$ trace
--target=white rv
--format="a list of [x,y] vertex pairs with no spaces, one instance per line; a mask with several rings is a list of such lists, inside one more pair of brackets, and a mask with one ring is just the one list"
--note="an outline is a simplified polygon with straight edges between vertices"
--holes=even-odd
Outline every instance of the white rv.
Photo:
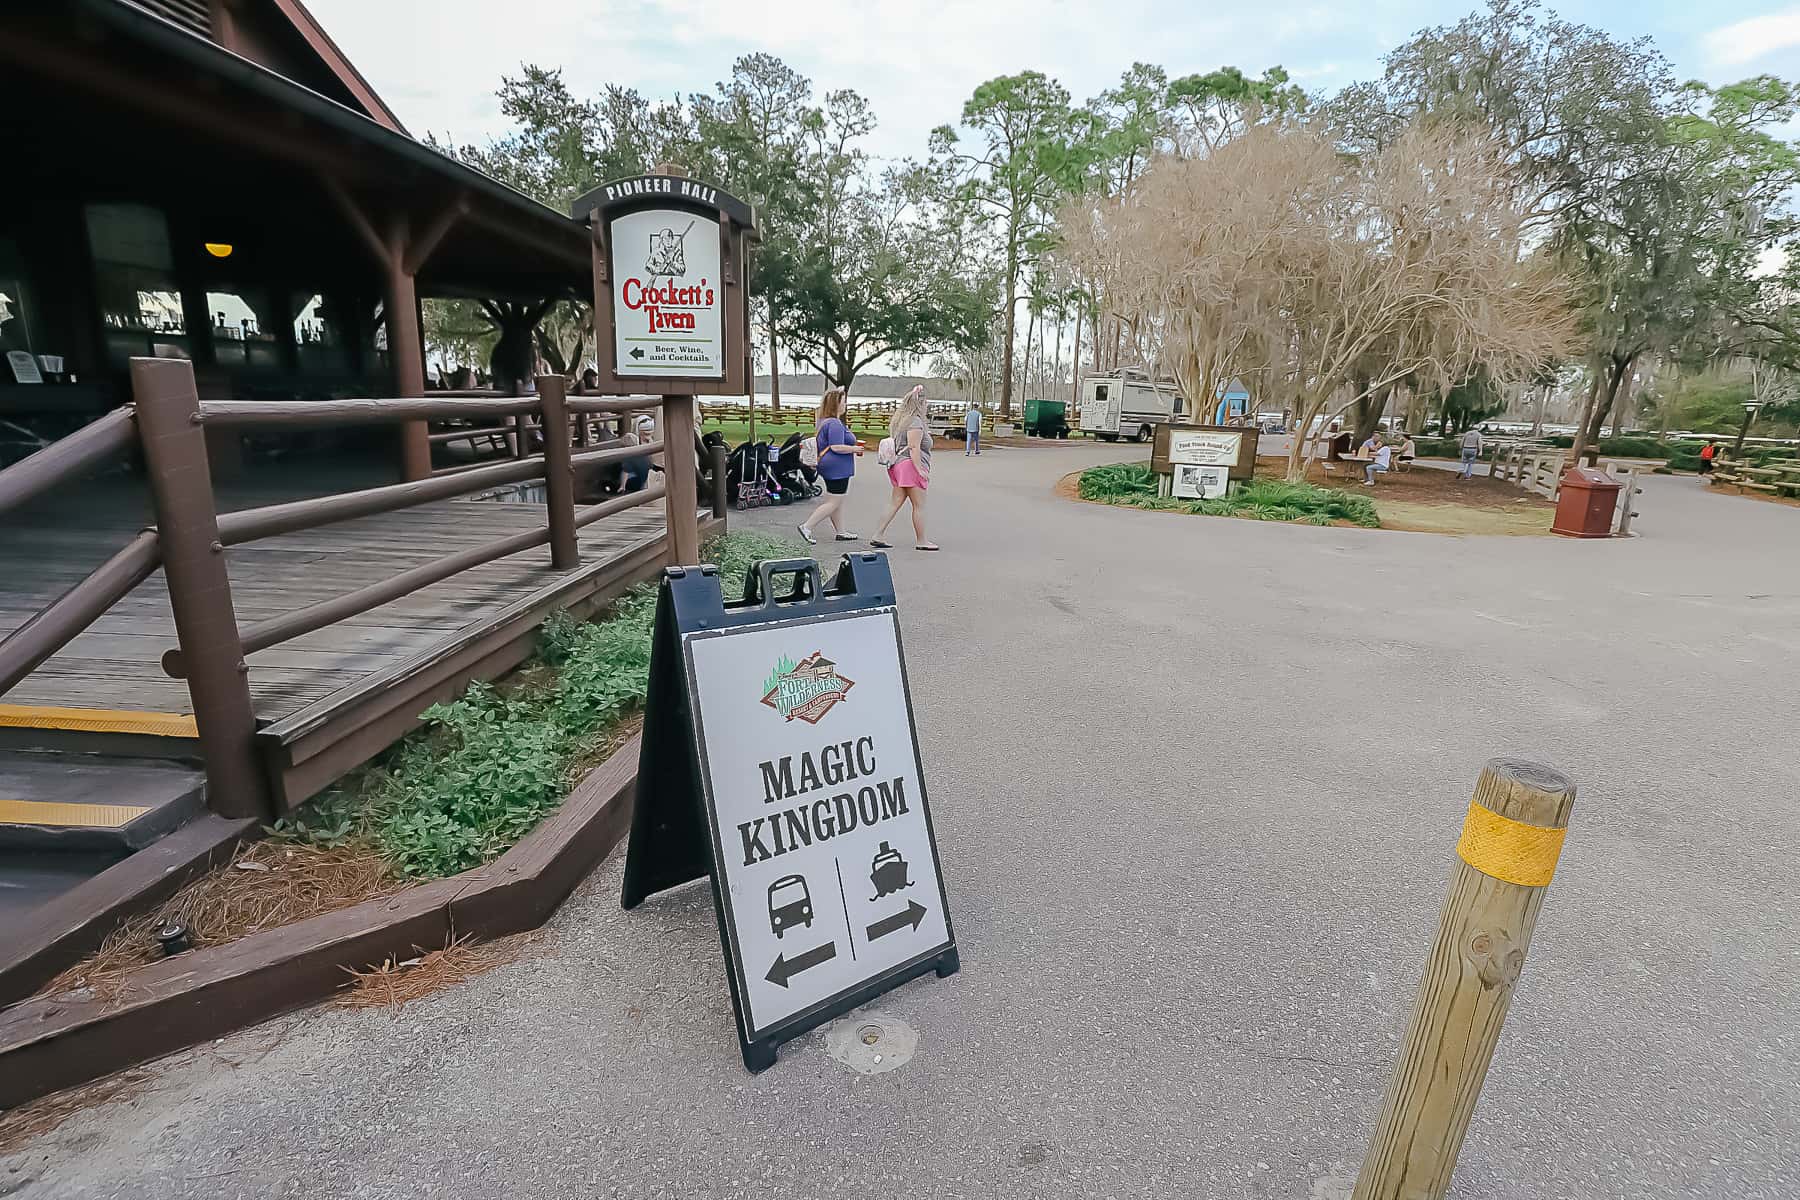
[[1150,440],[1156,425],[1182,419],[1185,415],[1185,402],[1173,379],[1153,379],[1141,370],[1127,369],[1110,375],[1089,376],[1084,380],[1079,415],[1079,427],[1083,433],[1109,441],[1123,437],[1142,442]]

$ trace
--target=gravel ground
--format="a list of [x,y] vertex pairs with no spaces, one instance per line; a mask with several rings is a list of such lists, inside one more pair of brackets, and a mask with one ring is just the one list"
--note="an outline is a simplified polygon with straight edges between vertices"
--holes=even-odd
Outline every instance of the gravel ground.
[[[85,1113],[0,1165],[0,1191],[34,1199],[210,1197],[1341,1197],[1361,1158],[1407,1016],[1473,781],[1490,755],[1548,760],[1581,782],[1571,833],[1452,1191],[1461,1200],[1555,1197],[1781,1197],[1800,1195],[1800,1034],[1796,1034],[1795,695],[1800,648],[1800,513],[1703,492],[1688,478],[1647,481],[1637,539],[1459,538],[1150,514],[1053,500],[1049,487],[1066,470],[1127,456],[1123,448],[1067,447],[940,453],[931,500],[940,556],[894,550],[924,755],[964,970],[908,984],[877,1005],[918,1032],[917,1054],[900,1070],[858,1075],[830,1057],[823,1029],[786,1047],[776,1068],[752,1078],[740,1066],[709,895],[697,884],[621,913],[615,854],[520,962],[397,1012],[320,1010],[245,1032],[166,1064],[135,1098]],[[867,459],[851,505],[856,529],[872,533],[884,491]],[[742,522],[778,529],[799,513],[773,509]]]

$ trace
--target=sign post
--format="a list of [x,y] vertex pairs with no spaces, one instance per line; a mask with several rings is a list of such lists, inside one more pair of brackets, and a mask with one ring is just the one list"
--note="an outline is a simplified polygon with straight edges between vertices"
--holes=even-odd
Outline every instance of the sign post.
[[[892,582],[885,555],[866,553],[845,557],[830,589],[812,559],[759,563],[740,603],[725,604],[716,568],[670,568],[662,580],[655,622],[642,756],[621,902],[630,910],[655,893],[704,876],[710,877],[745,1065],[755,1072],[774,1064],[777,1046],[927,971],[946,977],[959,969],[912,718]],[[777,596],[775,578],[794,577],[793,591]]]
[[1231,480],[1249,480],[1254,474],[1259,430],[1247,427],[1167,423],[1156,426],[1152,446],[1151,470],[1160,476],[1158,485],[1159,495],[1193,499],[1223,497]]
[[665,164],[648,175],[602,183],[573,201],[571,216],[589,222],[593,248],[594,334],[600,390],[611,395],[653,391],[663,397],[662,433],[672,554],[679,565],[698,560],[695,397],[701,395],[748,395],[752,392],[748,332],[748,255],[758,237],[754,211],[745,203],[709,184],[686,178],[680,168]]

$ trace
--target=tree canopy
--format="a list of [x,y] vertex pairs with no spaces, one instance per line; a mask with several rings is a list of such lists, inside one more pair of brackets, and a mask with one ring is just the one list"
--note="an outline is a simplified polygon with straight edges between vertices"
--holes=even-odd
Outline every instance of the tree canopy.
[[[771,54],[744,55],[713,89],[653,99],[614,84],[577,96],[557,68],[525,65],[497,93],[513,129],[486,144],[440,147],[559,207],[597,180],[640,172],[668,158],[752,202],[765,235],[751,275],[756,317],[772,372],[782,355],[845,385],[882,360],[934,360],[1009,415],[1016,395],[1078,372],[1137,366],[1173,375],[1198,399],[1234,375],[1254,379],[1275,403],[1323,413],[1351,409],[1368,428],[1397,394],[1415,421],[1429,409],[1458,421],[1507,393],[1576,371],[1587,389],[1580,436],[1593,437],[1610,414],[1644,410],[1631,389],[1742,365],[1784,379],[1800,369],[1800,268],[1792,203],[1800,161],[1783,131],[1800,110],[1794,85],[1767,74],[1718,87],[1680,80],[1654,44],[1562,19],[1533,0],[1490,0],[1480,11],[1407,37],[1385,58],[1380,75],[1330,94],[1307,94],[1280,66],[1176,71],[1139,61],[1085,103],[1043,71],[1023,70],[982,82],[915,158],[876,162],[866,150],[877,116],[853,89],[817,95],[808,78]],[[480,315],[436,322],[446,338],[468,338]],[[1471,282],[1476,265],[1505,287]]]

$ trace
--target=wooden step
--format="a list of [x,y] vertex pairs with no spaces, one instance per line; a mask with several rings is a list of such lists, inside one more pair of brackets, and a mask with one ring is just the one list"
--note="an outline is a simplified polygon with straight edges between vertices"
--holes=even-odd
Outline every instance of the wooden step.
[[142,848],[193,818],[202,810],[203,776],[197,769],[160,760],[59,753],[0,752],[0,851],[35,851],[43,854],[84,853],[122,854]]

